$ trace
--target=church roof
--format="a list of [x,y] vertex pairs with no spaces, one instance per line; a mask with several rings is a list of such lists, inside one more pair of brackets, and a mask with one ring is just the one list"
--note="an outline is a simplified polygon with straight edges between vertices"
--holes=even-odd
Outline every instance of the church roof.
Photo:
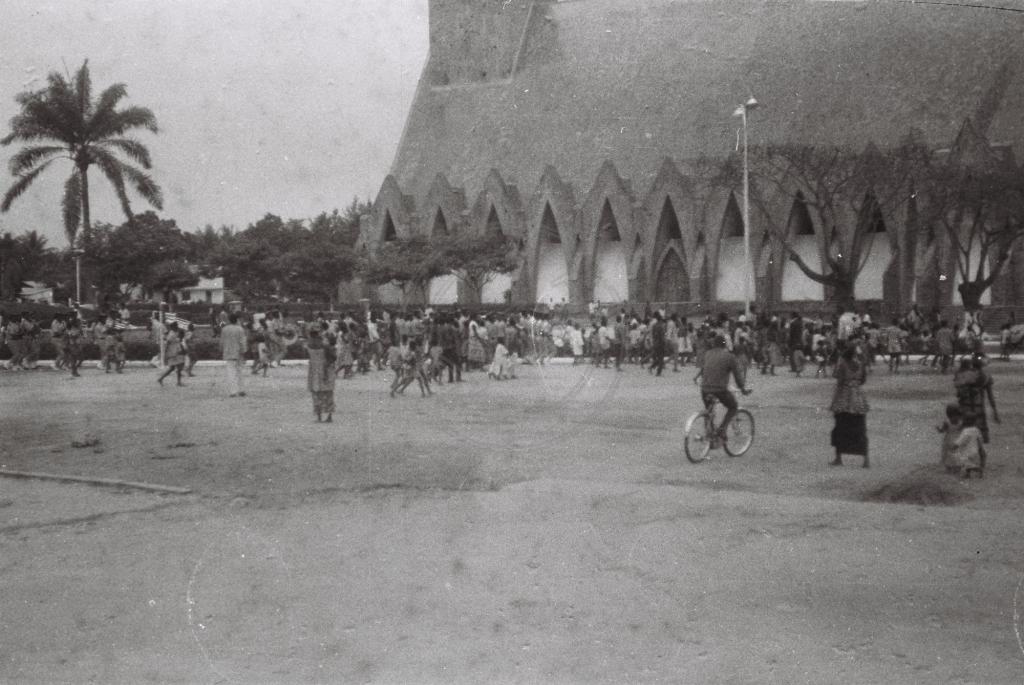
[[421,81],[392,170],[404,192],[423,197],[438,172],[473,198],[492,168],[530,193],[547,164],[585,193],[605,160],[611,160],[640,193],[648,188],[666,156],[680,160],[726,156],[736,147],[739,122],[731,113],[751,95],[763,105],[750,115],[750,144],[790,142],[888,146],[916,128],[934,148],[950,146],[967,117],[995,143],[1024,144],[1024,13],[959,6],[902,2],[823,1],[577,0],[535,4],[513,74],[507,80],[440,86]]

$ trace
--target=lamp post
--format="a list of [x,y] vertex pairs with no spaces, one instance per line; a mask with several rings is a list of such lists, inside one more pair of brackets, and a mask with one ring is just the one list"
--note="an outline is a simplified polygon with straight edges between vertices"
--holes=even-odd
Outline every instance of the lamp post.
[[752,268],[750,252],[749,203],[749,171],[748,158],[747,113],[759,105],[755,98],[751,97],[734,111],[733,115],[742,117],[743,157],[743,212],[744,234],[744,308],[745,316],[749,320],[751,312],[750,303],[752,292]]
[[80,266],[81,258],[84,254],[84,250],[80,248],[74,248],[71,252],[75,260],[76,268],[76,306],[81,306],[81,279]]

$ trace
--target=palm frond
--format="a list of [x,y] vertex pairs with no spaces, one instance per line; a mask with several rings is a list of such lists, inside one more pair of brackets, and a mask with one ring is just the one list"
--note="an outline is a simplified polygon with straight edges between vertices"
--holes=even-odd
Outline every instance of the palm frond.
[[41,98],[34,98],[22,107],[22,111],[10,120],[11,133],[0,141],[0,144],[7,145],[16,140],[31,141],[50,139],[60,140],[70,144],[74,142],[74,132],[66,124],[67,117],[62,114],[57,107],[51,106],[49,102]]
[[116,83],[104,89],[97,100],[94,112],[98,115],[103,112],[114,111],[117,103],[127,95],[127,88],[125,84],[121,83]]
[[[54,129],[76,133],[81,130],[84,119],[84,114],[80,107],[79,99],[73,87],[57,72],[51,72],[47,79],[49,84],[44,94],[31,108],[37,111],[36,116],[47,116],[54,119],[56,123]],[[25,112],[31,111],[26,107]]]
[[133,217],[125,186],[124,175],[121,170],[125,165],[109,153],[104,150],[93,147],[89,151],[90,158],[100,169],[113,186],[127,219],[131,221]]
[[161,189],[150,176],[128,165],[122,163],[121,171],[135,187],[136,191],[154,207],[161,210],[163,209],[163,197]]
[[151,110],[145,107],[134,106],[118,111],[112,111],[101,120],[90,123],[90,133],[93,140],[120,136],[132,129],[144,128],[154,133],[158,133],[158,128],[155,116]]
[[81,218],[82,201],[81,192],[81,179],[76,168],[66,182],[64,194],[62,201],[62,210],[65,232],[70,244],[74,247],[77,233]]
[[9,162],[9,171],[13,176],[17,176],[32,169],[41,161],[50,156],[66,152],[66,148],[61,146],[31,146],[18,151]]
[[81,67],[76,74],[75,79],[75,91],[77,102],[77,107],[84,120],[88,119],[91,113],[92,106],[91,95],[91,80],[88,65],[88,59],[86,59]]
[[108,133],[109,122],[117,116],[116,106],[127,94],[127,88],[122,82],[109,87],[102,92],[90,117],[87,127],[91,139],[107,137],[111,135],[118,135]]
[[38,175],[52,163],[52,160],[37,167],[32,171],[20,176],[10,188],[6,192],[0,205],[0,211],[4,212],[8,211],[13,201],[23,193],[32,183]]
[[151,169],[151,160],[149,151],[142,143],[133,139],[123,138],[101,140],[98,144],[105,146],[112,146],[119,149],[144,168]]

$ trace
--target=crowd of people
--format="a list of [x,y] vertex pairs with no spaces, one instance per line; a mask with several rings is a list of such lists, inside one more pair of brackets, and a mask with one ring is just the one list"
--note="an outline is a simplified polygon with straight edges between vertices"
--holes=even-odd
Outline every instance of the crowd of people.
[[[969,476],[985,472],[985,444],[989,442],[988,411],[999,421],[991,375],[986,368],[981,322],[970,315],[952,325],[937,312],[924,317],[916,307],[886,323],[874,321],[867,315],[848,311],[829,320],[805,319],[800,313],[689,317],[656,309],[611,311],[598,305],[579,318],[545,312],[487,313],[424,310],[407,313],[378,310],[331,316],[317,311],[309,322],[289,323],[279,309],[243,315],[222,310],[211,320],[213,336],[219,340],[231,396],[244,396],[240,374],[247,363],[252,374],[264,374],[282,363],[290,347],[301,343],[308,359],[307,382],[317,420],[332,421],[335,381],[374,371],[390,371],[389,394],[395,398],[415,383],[423,397],[433,395],[437,384],[463,382],[463,375],[477,371],[494,381],[514,380],[519,364],[543,365],[555,357],[619,371],[633,366],[659,377],[670,367],[676,373],[692,364],[703,394],[716,396],[727,409],[723,431],[736,405],[728,390],[728,377],[733,374],[737,387],[746,391],[751,372],[773,377],[781,370],[836,380],[831,407],[835,422],[831,437],[835,465],[841,465],[844,454],[861,456],[865,467],[869,466],[866,416],[870,408],[861,386],[880,359],[891,374],[899,373],[914,353],[925,367],[944,374],[957,366],[953,379],[956,401],[946,409],[940,462],[952,472]],[[128,322],[128,310],[109,309],[87,325],[77,312],[54,317],[47,331],[27,312],[0,320],[0,334],[12,354],[6,369],[34,369],[45,331],[57,352],[55,366],[79,377],[83,347],[92,341],[99,348],[101,367],[107,373],[121,373],[126,361],[123,332]],[[178,385],[193,374],[195,325],[155,315],[150,324],[155,339],[162,343],[163,367],[157,379],[160,384],[173,374]],[[1007,357],[1012,342],[1009,324],[1002,328],[1000,357]]]

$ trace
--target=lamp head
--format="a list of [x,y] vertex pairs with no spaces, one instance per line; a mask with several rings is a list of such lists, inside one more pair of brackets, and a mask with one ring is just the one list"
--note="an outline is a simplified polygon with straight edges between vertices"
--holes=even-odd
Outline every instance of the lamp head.
[[743,106],[748,110],[751,110],[757,108],[759,103],[757,101],[754,97],[750,97]]

